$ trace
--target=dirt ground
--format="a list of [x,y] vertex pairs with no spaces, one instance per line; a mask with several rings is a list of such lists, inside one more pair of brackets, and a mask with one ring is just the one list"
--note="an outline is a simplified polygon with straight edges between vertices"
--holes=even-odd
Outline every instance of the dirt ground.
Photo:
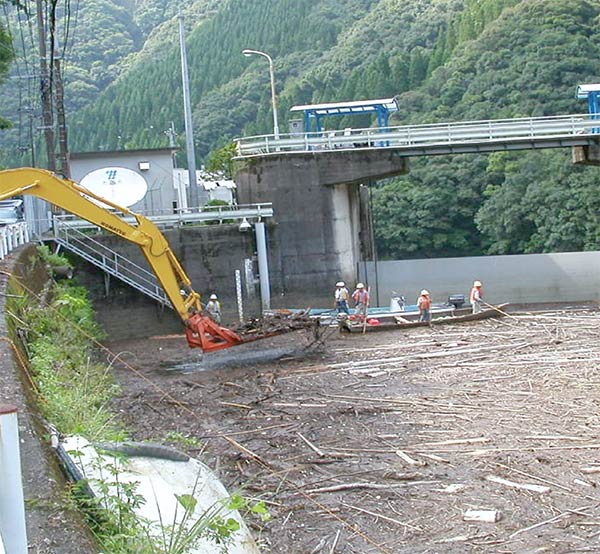
[[[230,492],[241,487],[246,495],[266,501],[274,518],[266,524],[251,523],[256,537],[266,552],[296,554],[327,553],[548,553],[600,552],[600,311],[590,309],[523,313],[499,319],[449,326],[353,335],[332,334],[323,350],[301,359],[289,353],[281,360],[258,363],[259,352],[266,348],[278,353],[307,344],[309,338],[300,332],[227,350],[241,363],[241,367],[213,369],[215,356],[189,350],[182,336],[113,343],[108,346],[124,363],[115,363],[123,394],[114,402],[136,440],[162,440],[185,450],[184,441],[165,440],[175,434],[203,441],[186,449],[216,469]],[[491,522],[468,521],[469,515],[490,517]]]

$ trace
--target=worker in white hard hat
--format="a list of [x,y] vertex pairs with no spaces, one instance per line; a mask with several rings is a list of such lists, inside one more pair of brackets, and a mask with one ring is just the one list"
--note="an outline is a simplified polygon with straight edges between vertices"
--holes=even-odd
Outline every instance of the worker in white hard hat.
[[348,307],[349,292],[345,285],[344,281],[340,281],[336,283],[336,288],[334,294],[335,306],[338,316],[342,316],[340,315],[343,314],[349,315],[349,305]]
[[483,308],[483,295],[482,282],[478,280],[475,280],[469,296],[470,302],[472,306],[472,312],[473,314],[481,312]]
[[420,313],[419,318],[419,322],[425,322],[429,323],[431,320],[431,314],[432,300],[429,291],[424,288],[420,293],[417,301],[417,305]]
[[221,324],[221,307],[217,295],[213,293],[209,296],[209,301],[206,306],[206,310],[208,314],[216,323]]
[[365,288],[364,284],[359,282],[356,286],[356,288],[352,295],[352,297],[355,303],[355,308],[356,314],[359,320],[363,320],[366,316],[368,309],[370,297],[368,290]]

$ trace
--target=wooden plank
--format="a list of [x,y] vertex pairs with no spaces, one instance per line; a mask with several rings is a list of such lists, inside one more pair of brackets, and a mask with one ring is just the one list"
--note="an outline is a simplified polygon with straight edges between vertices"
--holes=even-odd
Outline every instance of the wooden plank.
[[[431,322],[405,321],[404,316],[394,316],[397,321],[393,324],[387,323],[376,325],[367,325],[366,331],[382,331],[396,329],[405,329],[421,327],[426,327],[432,325],[440,325],[483,320],[493,318],[499,318],[505,315],[502,311],[497,311],[505,308],[510,304],[506,303],[497,306],[498,309],[488,309],[475,314],[471,313],[455,316],[433,318]],[[343,329],[352,333],[363,332],[363,324],[355,325],[350,321],[346,320],[341,324]],[[380,319],[380,316],[374,316],[375,319]]]

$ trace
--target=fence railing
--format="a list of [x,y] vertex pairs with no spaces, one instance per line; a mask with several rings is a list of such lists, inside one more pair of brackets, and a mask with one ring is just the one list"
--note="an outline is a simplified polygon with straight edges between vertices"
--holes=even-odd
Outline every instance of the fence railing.
[[[169,213],[164,211],[138,212],[148,218],[160,228],[169,228],[209,222],[225,222],[230,220],[257,219],[272,217],[273,213],[272,203],[255,204],[228,206],[207,206],[176,211],[176,213]],[[67,224],[72,228],[92,228],[97,226],[87,221],[70,214],[64,215],[54,215],[54,227]],[[126,216],[121,219],[130,224],[135,225],[135,218]]]
[[72,252],[78,255],[107,273],[117,278],[162,304],[170,307],[171,304],[157,278],[153,273],[131,261],[92,237],[84,233],[76,227],[66,223],[59,226],[55,226],[54,235],[55,242]]
[[11,224],[0,227],[0,260],[5,258],[9,253],[17,247],[26,243],[29,242],[29,232],[27,223],[23,222],[18,222],[20,223]]
[[546,141],[551,138],[576,137],[582,139],[586,136],[598,138],[600,130],[600,121],[592,118],[589,114],[572,115],[444,123],[377,128],[349,129],[316,133],[292,134],[281,134],[278,139],[271,135],[252,136],[236,139],[238,157],[249,157],[275,153],[280,154],[313,151],[329,151],[374,148],[389,148],[411,150],[422,148],[422,153],[441,145],[482,144],[506,143],[525,140],[529,142]]

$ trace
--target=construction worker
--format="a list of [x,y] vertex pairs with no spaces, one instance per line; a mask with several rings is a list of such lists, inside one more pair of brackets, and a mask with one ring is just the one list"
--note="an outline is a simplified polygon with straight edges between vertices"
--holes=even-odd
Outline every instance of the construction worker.
[[432,302],[430,294],[427,290],[423,289],[417,301],[417,305],[420,313],[419,320],[421,322],[425,322],[429,323],[431,320],[431,310]]
[[355,305],[356,314],[359,320],[364,320],[366,316],[369,303],[369,292],[365,288],[364,283],[358,283],[355,290],[352,295]]
[[483,301],[483,297],[482,282],[477,280],[473,282],[473,286],[471,290],[469,299],[472,306],[472,313],[474,314],[482,312],[484,302]]
[[216,323],[221,324],[221,308],[220,303],[216,294],[211,294],[209,300],[209,301],[206,305],[206,310],[208,314]]
[[344,281],[340,281],[336,283],[336,288],[334,294],[335,302],[335,306],[338,315],[345,313],[347,316],[349,313],[349,305],[348,307],[349,292],[345,285]]

